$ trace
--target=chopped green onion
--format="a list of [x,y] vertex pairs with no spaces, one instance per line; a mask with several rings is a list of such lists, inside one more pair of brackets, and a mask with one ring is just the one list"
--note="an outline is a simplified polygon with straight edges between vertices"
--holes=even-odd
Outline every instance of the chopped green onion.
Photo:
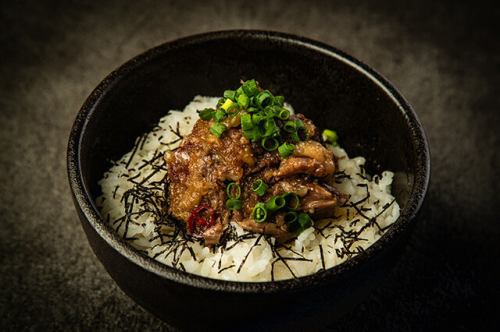
[[224,93],[224,98],[229,99],[235,101],[236,99],[236,91],[232,90],[225,90]]
[[266,120],[268,118],[261,112],[257,113],[252,114],[252,120],[253,124],[257,126],[261,124],[261,122]]
[[205,108],[205,109],[198,111],[199,117],[203,120],[209,120],[214,116],[215,110],[210,108]]
[[274,104],[281,107],[284,105],[284,98],[285,100],[284,96],[275,96],[274,99]]
[[291,232],[296,233],[300,233],[304,231],[306,229],[312,226],[313,222],[309,215],[305,213],[300,213],[295,221],[292,222],[288,224],[288,230]]
[[282,120],[287,120],[289,118],[290,114],[290,113],[287,109],[283,108],[282,107],[278,113],[278,118],[280,118]]
[[332,130],[328,129],[324,129],[326,130],[323,130],[322,135],[323,140],[331,144],[335,145],[337,144],[338,136],[336,132]]
[[232,182],[228,184],[226,188],[226,192],[228,197],[234,199],[239,199],[241,194],[241,186],[234,182]]
[[268,106],[264,108],[264,112],[263,113],[266,117],[271,118],[275,117],[278,114],[273,106]]
[[255,181],[252,186],[252,190],[259,196],[263,196],[265,194],[268,187],[266,183],[261,179],[259,179]]
[[252,80],[247,80],[242,86],[242,88],[244,92],[247,96],[251,97],[257,94],[258,92],[258,87],[256,82],[253,78]]
[[246,138],[254,142],[261,138],[261,134],[260,133],[259,128],[253,127],[253,128],[245,130],[243,130],[243,133]]
[[246,113],[242,115],[240,119],[241,123],[241,126],[243,131],[248,131],[252,129],[253,128],[253,124],[252,119],[250,114]]
[[239,112],[240,108],[239,104],[235,103],[234,103],[228,108],[227,113],[229,114],[233,114],[233,115]]
[[303,123],[301,120],[296,120],[295,122],[296,128],[296,132],[294,133],[292,133],[292,140],[296,142],[308,140],[308,135]]
[[276,124],[274,120],[275,119],[269,118],[264,122],[264,131],[263,136],[266,137],[274,136],[278,134],[279,134],[279,128]]
[[288,211],[284,216],[284,220],[286,224],[291,224],[296,222],[298,218],[298,214],[297,213],[293,211]]
[[225,102],[225,98],[222,98],[218,99],[218,101],[216,107],[217,108],[221,107],[224,102]]
[[267,137],[262,139],[261,144],[264,149],[268,151],[272,151],[277,149],[279,145],[279,143],[277,139],[273,137]]
[[272,94],[267,90],[260,92],[257,96],[256,101],[257,105],[259,108],[263,109],[267,106],[272,104]]
[[226,126],[220,123],[215,123],[210,127],[209,131],[217,137],[220,138],[220,137],[225,130],[226,130]]
[[304,123],[300,120],[295,120],[296,128],[299,128],[304,127]]
[[266,220],[267,216],[267,210],[264,203],[260,202],[255,205],[253,210],[252,213],[252,218],[258,223],[264,222]]
[[298,221],[300,225],[302,231],[312,226],[312,220],[308,214],[304,213],[300,213],[298,216]]
[[246,108],[248,107],[249,103],[249,98],[246,94],[242,94],[238,96],[237,101],[237,102],[241,107]]
[[226,208],[230,210],[238,210],[242,208],[242,201],[238,199],[232,198],[231,198],[227,200],[225,204]]
[[298,128],[297,129],[297,134],[298,138],[302,141],[306,141],[308,138],[309,137],[307,132],[305,128],[306,127],[300,127]]
[[222,104],[221,108],[225,110],[226,111],[228,110],[231,105],[233,105],[233,101],[230,99],[226,99],[226,101]]
[[226,113],[221,109],[217,109],[214,114],[214,117],[217,122],[220,122],[226,115]]
[[278,151],[281,157],[284,158],[285,158],[292,154],[294,150],[294,145],[292,144],[284,143],[278,147]]
[[258,109],[254,107],[248,107],[246,111],[249,113],[254,113],[254,112],[258,111]]
[[295,121],[288,121],[283,125],[283,129],[287,132],[292,133],[296,132],[296,125]]
[[285,203],[285,199],[281,196],[274,196],[268,200],[265,204],[266,209],[269,211],[274,212],[284,207],[286,202]]
[[244,92],[241,86],[236,90],[235,97],[236,98],[242,94],[244,93]]
[[295,193],[290,192],[282,195],[285,201],[285,203],[286,207],[292,210],[295,210],[299,208],[300,204],[300,200],[299,196]]

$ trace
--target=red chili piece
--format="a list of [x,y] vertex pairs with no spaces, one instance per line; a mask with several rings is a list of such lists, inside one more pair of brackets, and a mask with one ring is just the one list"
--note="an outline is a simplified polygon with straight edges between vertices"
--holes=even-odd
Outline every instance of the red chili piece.
[[[205,204],[201,204],[194,208],[191,213],[188,219],[188,228],[190,233],[193,234],[195,233],[195,230],[199,230],[199,233],[215,224],[215,212],[212,208]],[[208,220],[203,217],[203,213],[206,211],[207,213],[204,215],[208,214]]]

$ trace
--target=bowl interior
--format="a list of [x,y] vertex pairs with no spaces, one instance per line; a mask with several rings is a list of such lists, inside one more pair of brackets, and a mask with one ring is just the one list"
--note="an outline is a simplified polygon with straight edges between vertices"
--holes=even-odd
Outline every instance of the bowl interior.
[[240,79],[254,78],[275,94],[284,95],[297,111],[312,119],[320,129],[327,128],[335,129],[339,135],[341,144],[351,157],[361,155],[367,159],[367,170],[371,175],[388,169],[396,173],[392,191],[402,209],[402,219],[411,201],[412,193],[415,189],[415,178],[427,175],[422,168],[426,160],[420,155],[422,135],[419,131],[418,122],[404,100],[389,86],[379,81],[379,77],[345,55],[330,48],[325,49],[288,36],[259,33],[242,32],[204,36],[163,45],[134,59],[109,76],[100,86],[86,104],[86,117],[80,143],[79,164],[83,185],[93,201],[100,193],[98,182],[109,167],[111,160],[116,160],[132,149],[135,138],[141,134],[150,131],[162,116],[170,109],[182,109],[195,95],[220,96],[224,90],[238,86]]

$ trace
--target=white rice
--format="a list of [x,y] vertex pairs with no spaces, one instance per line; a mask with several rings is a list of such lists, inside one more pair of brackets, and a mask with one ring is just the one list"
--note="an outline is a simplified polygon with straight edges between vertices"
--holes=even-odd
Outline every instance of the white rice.
[[[212,278],[237,281],[266,281],[286,279],[308,275],[337,265],[358,254],[378,240],[386,229],[399,218],[400,208],[390,192],[393,173],[386,171],[372,177],[364,172],[364,157],[350,158],[341,147],[331,147],[338,159],[337,190],[350,195],[349,203],[344,207],[336,207],[336,218],[317,221],[314,226],[306,230],[285,247],[274,248],[274,239],[245,231],[235,223],[231,223],[240,240],[229,240],[225,246],[212,250],[196,242],[182,240],[180,235],[172,242],[174,228],[155,225],[156,213],[142,212],[137,200],[127,217],[124,200],[132,198],[123,195],[135,186],[133,182],[157,187],[153,201],[161,202],[163,193],[160,185],[165,175],[163,153],[177,147],[181,141],[174,132],[178,128],[181,135],[189,134],[198,118],[196,110],[215,106],[218,98],[197,96],[183,111],[170,111],[150,133],[137,138],[134,149],[127,153],[110,168],[99,183],[103,192],[96,202],[102,214],[119,235],[127,239],[133,246],[162,263],[196,274]],[[351,205],[360,201],[356,208]],[[376,216],[375,222],[368,221]]]

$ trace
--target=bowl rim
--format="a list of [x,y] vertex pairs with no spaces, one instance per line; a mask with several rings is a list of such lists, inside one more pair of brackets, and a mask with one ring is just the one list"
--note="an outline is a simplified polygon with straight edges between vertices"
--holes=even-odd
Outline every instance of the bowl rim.
[[[222,30],[188,36],[161,44],[138,55],[127,61],[104,78],[87,98],[77,115],[70,133],[67,150],[67,168],[70,187],[76,207],[99,236],[112,248],[132,263],[162,278],[188,286],[209,290],[243,293],[270,293],[302,290],[306,288],[319,286],[344,277],[367,261],[376,257],[411,224],[422,204],[428,188],[430,175],[430,153],[426,136],[424,130],[411,106],[391,83],[372,68],[335,47],[304,37],[275,31],[253,30]],[[84,184],[80,162],[81,144],[90,117],[103,97],[110,91],[115,83],[134,70],[172,50],[180,49],[186,46],[223,39],[233,39],[244,38],[272,41],[317,52],[343,62],[371,80],[390,97],[403,115],[411,133],[411,138],[417,153],[417,162],[414,183],[406,208],[401,210],[401,215],[389,229],[374,243],[362,253],[331,268],[306,276],[293,279],[259,282],[246,282],[219,280],[188,273],[166,265],[142,254],[123,239],[106,224]]]

